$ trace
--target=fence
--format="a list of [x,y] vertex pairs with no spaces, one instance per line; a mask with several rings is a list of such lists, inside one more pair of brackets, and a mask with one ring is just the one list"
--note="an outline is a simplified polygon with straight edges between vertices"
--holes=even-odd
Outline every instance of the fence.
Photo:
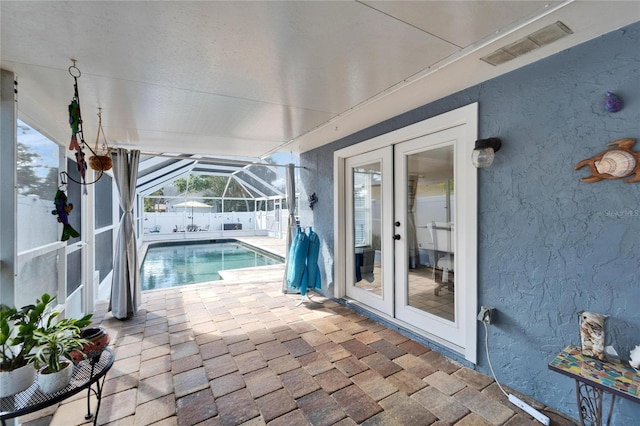
[[214,213],[206,212],[144,212],[143,229],[144,237],[162,236],[166,238],[168,234],[172,235],[185,233],[190,235],[219,236],[227,234],[242,235],[262,235],[266,234],[278,238],[285,238],[288,212],[279,209],[271,211]]

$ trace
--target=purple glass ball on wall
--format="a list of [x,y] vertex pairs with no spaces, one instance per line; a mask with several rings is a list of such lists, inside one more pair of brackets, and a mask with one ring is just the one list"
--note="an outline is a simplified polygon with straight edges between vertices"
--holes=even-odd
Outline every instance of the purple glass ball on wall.
[[607,111],[614,113],[619,111],[621,110],[623,106],[623,102],[622,101],[616,94],[611,92],[607,92],[606,95],[605,107]]

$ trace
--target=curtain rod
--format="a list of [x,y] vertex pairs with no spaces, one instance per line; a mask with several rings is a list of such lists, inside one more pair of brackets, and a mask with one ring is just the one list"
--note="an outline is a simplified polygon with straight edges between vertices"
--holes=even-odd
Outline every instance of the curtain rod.
[[[244,166],[249,165],[267,166],[276,167],[287,167],[290,165],[286,164],[262,163],[237,160],[220,159],[208,158],[203,158],[191,157],[183,155],[173,155],[145,152],[140,151],[140,155],[149,156],[160,157],[174,159],[178,159],[189,160],[199,162],[219,163],[224,164]],[[306,169],[302,166],[294,165],[294,168]]]

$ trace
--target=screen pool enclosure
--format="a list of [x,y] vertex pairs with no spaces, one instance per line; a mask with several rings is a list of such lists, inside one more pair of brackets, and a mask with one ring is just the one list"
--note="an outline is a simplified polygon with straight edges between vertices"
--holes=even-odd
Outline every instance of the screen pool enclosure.
[[[199,235],[209,238],[227,238],[242,235],[253,235],[257,232],[277,238],[285,238],[290,208],[295,208],[297,201],[295,194],[288,194],[287,180],[297,181],[297,156],[276,153],[265,160],[247,157],[205,157],[193,155],[163,154],[141,158],[136,189],[141,199],[138,227],[144,239],[150,240],[190,238]],[[230,231],[236,233],[224,234]]]
[[236,240],[211,240],[209,241],[187,242],[174,242],[158,243],[150,245],[146,253],[140,270],[142,290],[158,289],[221,280],[219,271],[264,266],[284,263],[283,258],[267,253]]

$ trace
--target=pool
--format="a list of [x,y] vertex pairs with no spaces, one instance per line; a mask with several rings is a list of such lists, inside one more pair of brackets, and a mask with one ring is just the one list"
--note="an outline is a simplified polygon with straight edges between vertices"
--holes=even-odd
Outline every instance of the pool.
[[141,281],[141,289],[146,290],[166,288],[198,283],[222,280],[218,271],[279,264],[284,263],[281,258],[235,240],[207,240],[209,241],[156,243],[149,246],[140,269]]

